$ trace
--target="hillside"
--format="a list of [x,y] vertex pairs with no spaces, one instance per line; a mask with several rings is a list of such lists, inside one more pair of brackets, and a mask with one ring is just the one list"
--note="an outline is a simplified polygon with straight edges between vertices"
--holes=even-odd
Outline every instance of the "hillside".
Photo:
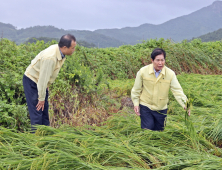
[[117,47],[124,44],[124,42],[115,39],[111,37],[108,37],[104,35],[90,31],[73,30],[69,30],[59,29],[53,26],[36,26],[23,29],[16,29],[16,27],[10,24],[5,24],[0,22],[0,29],[1,37],[4,38],[14,41],[18,44],[23,43],[28,40],[28,39],[33,37],[38,38],[42,37],[55,38],[59,38],[63,35],[69,33],[74,34],[78,41],[79,40],[86,41],[86,42],[95,44],[96,46],[104,48],[105,47]]
[[188,15],[182,16],[168,21],[162,24],[156,25],[148,24],[144,24],[138,27],[128,27],[120,29],[101,29],[94,31],[97,33],[103,34],[110,37],[128,42],[130,44],[134,44],[138,43],[138,40],[142,40],[160,38],[165,38],[165,39],[169,38],[175,41],[180,41],[184,39],[191,39],[192,37],[196,37],[216,30],[222,27],[222,1],[215,1],[212,5],[203,8],[199,10]]
[[15,29],[17,28],[10,24],[5,24],[0,22],[0,37],[3,38],[7,38],[11,40],[16,37],[16,32],[17,30]]
[[[205,34],[198,37],[195,37],[200,39],[204,42],[215,41],[221,41],[222,39],[222,28],[216,31]],[[193,39],[195,39],[194,37]]]

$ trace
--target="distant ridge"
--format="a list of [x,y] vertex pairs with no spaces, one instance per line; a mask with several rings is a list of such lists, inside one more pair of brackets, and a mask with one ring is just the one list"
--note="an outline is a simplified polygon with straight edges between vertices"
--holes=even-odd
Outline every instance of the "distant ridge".
[[6,38],[10,40],[14,41],[18,44],[23,43],[29,39],[29,38],[36,37],[36,38],[45,37],[58,39],[59,38],[63,35],[69,33],[75,35],[78,41],[79,40],[86,41],[86,42],[95,44],[98,47],[117,47],[124,44],[124,42],[115,39],[101,34],[92,32],[93,31],[69,30],[59,29],[53,26],[37,26],[31,27],[24,29],[16,29],[16,27],[10,24],[5,24],[0,22],[0,35],[2,38]]
[[222,28],[222,1],[215,1],[209,6],[205,7],[190,14],[179,17],[158,25],[155,25],[146,23],[141,25],[137,27],[127,27],[119,29],[100,29],[93,31],[84,31],[72,29],[70,30],[59,29],[53,26],[37,26],[31,27],[24,29],[18,29],[14,26],[10,24],[5,24],[0,22],[0,33],[1,37],[10,39],[18,43],[22,43],[32,37],[40,38],[38,37],[60,38],[64,34],[69,33],[74,34],[78,40],[82,40],[94,44],[98,47],[117,47],[124,44],[130,44],[134,45],[144,40],[151,39],[160,38],[171,39],[178,42],[184,39],[191,39],[217,30]]
[[131,44],[135,44],[138,43],[138,40],[142,40],[160,38],[165,38],[165,39],[169,38],[175,41],[180,41],[184,39],[189,39],[217,30],[222,27],[222,1],[215,1],[212,5],[205,7],[190,14],[179,17],[158,25],[146,24],[141,25],[138,27],[128,27],[120,29],[101,29],[95,30],[95,32],[117,39],[121,40],[126,41]]

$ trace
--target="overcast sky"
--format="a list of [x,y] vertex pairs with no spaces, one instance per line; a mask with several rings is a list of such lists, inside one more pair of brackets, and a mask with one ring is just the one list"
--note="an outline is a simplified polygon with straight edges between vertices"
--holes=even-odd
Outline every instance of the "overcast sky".
[[82,30],[93,30],[107,28],[121,28],[129,26],[133,28],[145,23],[156,24],[160,24],[169,20],[180,16],[189,14],[204,7],[211,5],[216,0],[66,0],[62,1],[56,0],[0,0],[0,22],[9,23],[19,28],[25,28],[38,25],[52,25],[58,28]]

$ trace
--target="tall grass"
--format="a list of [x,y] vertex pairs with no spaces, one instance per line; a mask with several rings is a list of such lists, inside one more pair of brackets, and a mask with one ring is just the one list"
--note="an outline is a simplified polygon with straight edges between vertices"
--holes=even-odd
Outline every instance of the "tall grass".
[[134,115],[123,114],[114,116],[107,122],[105,126],[99,127],[94,127],[94,130],[80,130],[76,128],[64,126],[59,129],[54,129],[50,127],[39,127],[35,135],[26,133],[17,134],[7,129],[1,128],[0,148],[1,152],[0,158],[2,168],[13,169],[112,169],[117,169],[121,167],[126,169],[130,168],[139,169],[180,169],[190,167],[220,169],[222,161],[221,157],[222,151],[220,148],[212,147],[212,145],[207,139],[200,135],[196,135],[202,149],[198,151],[193,145],[189,132],[183,122],[170,122],[164,132],[158,132],[139,129],[139,119]]

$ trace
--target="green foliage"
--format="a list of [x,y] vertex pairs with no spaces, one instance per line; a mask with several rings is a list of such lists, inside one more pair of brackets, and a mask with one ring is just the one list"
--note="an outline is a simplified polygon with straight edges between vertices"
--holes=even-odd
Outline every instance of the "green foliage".
[[[55,127],[61,127],[57,129],[50,127],[39,126],[36,134],[26,133],[30,126],[22,83],[22,77],[26,68],[37,54],[54,42],[45,43],[41,41],[34,43],[18,45],[3,38],[0,42],[0,126],[0,169],[130,169],[182,169],[186,168],[201,169],[221,169],[222,146],[221,137],[221,106],[222,98],[221,91],[217,89],[222,83],[221,75],[211,75],[189,74],[182,73],[221,74],[221,42],[206,43],[196,40],[189,42],[185,41],[177,44],[162,39],[158,40],[152,40],[133,46],[122,46],[118,48],[97,49],[78,46],[74,55],[68,57],[60,72],[58,77],[50,89],[50,99],[51,103],[50,114]],[[113,115],[100,127],[95,126],[97,122],[107,120],[101,112],[100,103],[108,102],[105,106],[116,104],[119,96],[129,95],[134,82],[134,76],[140,67],[149,63],[150,52],[157,47],[161,47],[167,50],[167,65],[181,75],[177,76],[184,91],[190,99],[194,99],[190,117],[184,117],[185,112],[170,93],[167,124],[164,132],[159,132],[140,129],[140,119],[134,114],[127,113],[123,110]],[[78,128],[75,123],[80,121],[90,126]],[[117,98],[109,98],[103,93],[117,93]],[[96,105],[88,105],[89,98],[94,101]],[[83,105],[92,107],[83,109]],[[73,127],[65,125],[65,123],[72,125]]]
[[0,59],[1,57],[0,64],[0,95],[1,107],[0,112],[1,126],[10,128],[14,128],[21,131],[27,130],[30,126],[29,119],[27,115],[27,110],[25,97],[22,82],[23,75],[27,66],[28,66],[33,58],[44,48],[50,45],[43,42],[37,42],[37,45],[33,44],[17,46],[15,43],[10,41],[6,39],[2,39],[0,42]]
[[69,80],[70,84],[75,85],[80,88],[81,92],[84,93],[98,92],[101,86],[100,85],[103,79],[103,72],[99,69],[92,70],[91,68],[86,66],[82,63],[80,62],[79,58],[73,57],[69,57],[65,63],[61,72],[61,76],[62,76],[66,79],[64,80]]
[[19,105],[13,104],[15,103],[7,104],[6,102],[2,101],[0,101],[0,126],[5,127],[12,129],[16,129],[16,130],[24,132],[25,131],[29,130],[30,126],[30,122],[27,115],[27,110],[26,106]]
[[220,56],[222,47],[222,43],[217,42],[213,43],[202,43],[201,41],[195,40],[190,42],[184,41],[181,43],[174,43],[169,40],[160,39],[158,40],[154,40],[150,40],[133,46],[127,45],[116,48],[96,49],[92,48],[90,49],[82,47],[78,48],[74,56],[78,57],[80,61],[93,70],[100,68],[106,76],[112,79],[120,79],[135,78],[137,72],[141,67],[151,63],[150,55],[153,49],[158,47],[162,48],[166,51],[167,55],[166,61],[166,65],[173,70],[178,74],[180,74],[183,72],[187,73],[210,74],[220,74],[222,69],[222,60]]
[[[126,45],[116,48],[108,48],[104,49],[94,48],[88,48],[80,46],[77,46],[76,51],[72,56],[67,56],[67,60],[62,68],[54,86],[51,94],[60,94],[61,98],[63,93],[61,90],[62,82],[68,82],[70,89],[77,89],[77,92],[73,95],[83,99],[76,99],[81,103],[82,100],[93,101],[93,95],[98,95],[102,93],[104,88],[110,87],[109,82],[110,79],[125,79],[134,78],[137,72],[141,67],[150,63],[150,53],[154,48],[159,47],[165,49],[167,53],[166,64],[178,74],[185,72],[188,73],[215,74],[221,74],[221,69],[222,61],[220,56],[222,44],[221,42],[214,42],[204,43],[199,40],[194,40],[190,42],[184,41],[181,43],[174,43],[168,40],[161,39],[157,40],[150,40],[134,46]],[[6,104],[18,105],[22,106],[26,104],[22,83],[22,77],[27,67],[35,56],[40,52],[52,44],[57,43],[55,40],[47,43],[43,41],[37,41],[36,43],[32,43],[18,45],[6,39],[2,39],[0,42],[0,74],[0,99]],[[123,89],[116,87],[115,91],[119,95],[130,95],[130,87],[127,82]],[[193,104],[197,106],[204,106],[204,100],[196,99]],[[7,122],[1,124],[6,127],[8,126]],[[82,93],[81,97],[76,93]],[[220,100],[220,95],[216,97]],[[55,96],[51,95],[52,99]]]

